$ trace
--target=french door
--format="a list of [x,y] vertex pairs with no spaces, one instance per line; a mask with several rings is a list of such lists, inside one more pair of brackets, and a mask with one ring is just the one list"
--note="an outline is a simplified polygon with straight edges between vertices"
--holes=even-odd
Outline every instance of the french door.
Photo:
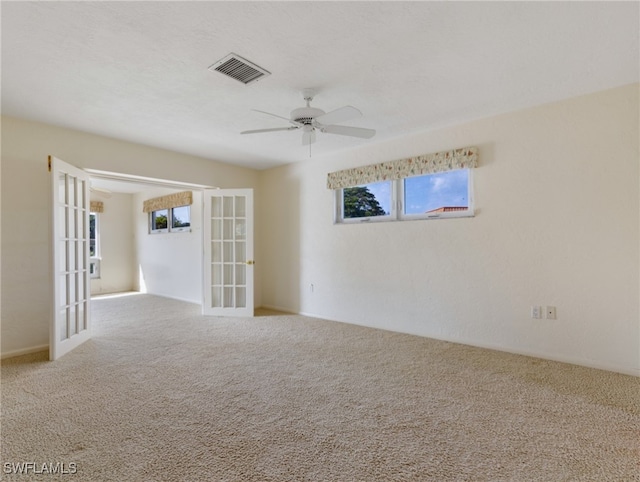
[[89,190],[90,178],[86,172],[50,155],[49,162],[52,175],[53,263],[53,309],[50,327],[50,359],[55,360],[72,350],[90,338],[91,334],[90,311],[89,235],[89,213],[90,209]]
[[233,190],[207,190],[203,191],[204,207],[203,211],[204,217],[204,273],[203,314],[208,315],[241,316],[254,316],[254,298],[253,221],[253,189],[235,189]]

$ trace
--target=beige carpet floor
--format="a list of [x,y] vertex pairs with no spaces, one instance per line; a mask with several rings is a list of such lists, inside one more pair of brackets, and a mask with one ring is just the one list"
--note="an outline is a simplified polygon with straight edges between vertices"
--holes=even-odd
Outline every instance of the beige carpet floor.
[[[301,316],[264,312],[252,319],[201,317],[198,306],[148,295],[93,300],[94,339],[56,362],[48,362],[42,353],[3,361],[1,377],[2,480],[159,481],[622,481],[640,480],[640,378]],[[13,464],[32,462],[42,472],[42,464],[65,464],[75,468],[75,474],[10,474]]]

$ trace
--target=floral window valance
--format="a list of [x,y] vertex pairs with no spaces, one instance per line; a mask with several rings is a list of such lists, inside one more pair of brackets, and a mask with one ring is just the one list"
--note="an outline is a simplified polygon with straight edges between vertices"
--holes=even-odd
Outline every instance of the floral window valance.
[[147,213],[163,209],[167,209],[180,206],[192,205],[192,191],[185,191],[178,193],[172,194],[155,198],[144,201],[143,206],[143,212]]
[[477,168],[478,156],[478,149],[474,147],[464,148],[417,156],[393,161],[389,161],[371,165],[334,172],[328,174],[327,185],[328,189],[338,189],[387,180],[394,180],[414,176],[467,168]]
[[104,211],[104,206],[102,201],[90,201],[90,212],[95,213],[103,213]]

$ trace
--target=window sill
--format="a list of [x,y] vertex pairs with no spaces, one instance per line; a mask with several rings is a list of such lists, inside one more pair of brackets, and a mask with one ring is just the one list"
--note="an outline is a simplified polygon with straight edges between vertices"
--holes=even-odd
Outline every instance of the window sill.
[[368,218],[354,218],[346,220],[334,220],[334,225],[348,225],[361,224],[384,223],[410,221],[424,221],[440,219],[469,218],[475,217],[475,212],[472,210],[469,211],[450,213],[444,213],[428,216],[422,215],[405,215],[399,218],[383,216],[376,218],[372,217]]

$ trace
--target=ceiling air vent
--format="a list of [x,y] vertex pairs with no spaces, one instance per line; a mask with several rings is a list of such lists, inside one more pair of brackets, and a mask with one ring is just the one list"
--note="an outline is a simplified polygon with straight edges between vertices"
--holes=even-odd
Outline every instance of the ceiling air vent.
[[235,54],[231,53],[222,59],[218,61],[208,68],[209,70],[219,72],[245,84],[249,84],[269,75],[271,73]]

